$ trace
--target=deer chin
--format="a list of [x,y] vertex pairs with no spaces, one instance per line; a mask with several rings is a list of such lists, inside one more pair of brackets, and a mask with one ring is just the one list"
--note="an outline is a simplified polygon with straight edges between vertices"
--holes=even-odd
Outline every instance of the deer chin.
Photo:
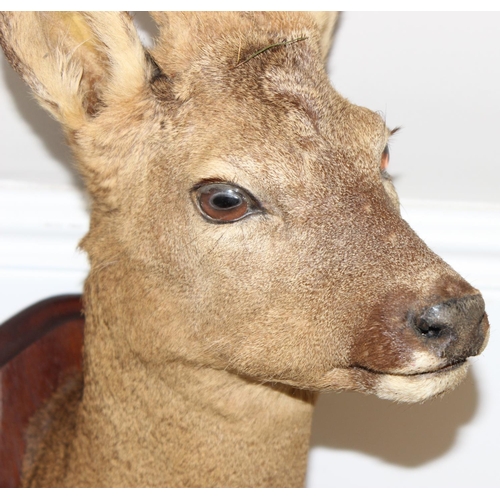
[[422,402],[430,398],[441,395],[453,389],[463,381],[468,371],[469,363],[466,359],[431,371],[422,372],[398,373],[373,373],[368,370],[361,368],[365,373],[363,378],[366,384],[369,380],[370,392],[381,398],[398,402],[413,403]]

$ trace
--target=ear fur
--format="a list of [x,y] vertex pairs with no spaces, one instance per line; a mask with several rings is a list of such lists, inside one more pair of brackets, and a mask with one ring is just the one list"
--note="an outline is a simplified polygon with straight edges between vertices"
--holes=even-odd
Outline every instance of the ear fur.
[[31,88],[40,104],[68,129],[76,130],[91,116],[98,112],[102,105],[139,91],[148,80],[150,68],[142,45],[129,15],[123,12],[0,12],[0,43],[10,63]]
[[314,19],[320,31],[320,48],[322,57],[325,64],[331,47],[336,24],[339,16],[337,12],[310,11],[310,13]]

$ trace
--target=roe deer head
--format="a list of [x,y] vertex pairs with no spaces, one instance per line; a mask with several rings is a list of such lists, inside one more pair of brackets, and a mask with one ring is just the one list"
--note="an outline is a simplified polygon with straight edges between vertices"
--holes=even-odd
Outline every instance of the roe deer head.
[[353,389],[401,402],[418,402],[454,388],[466,375],[468,358],[480,353],[486,342],[488,323],[481,295],[432,252],[400,217],[397,197],[387,172],[389,130],[380,115],[352,104],[333,90],[324,67],[336,16],[323,13],[154,13],[160,35],[151,51],[144,48],[127,13],[21,13],[4,13],[0,18],[1,44],[10,63],[26,81],[43,107],[61,122],[92,200],[91,229],[80,245],[88,254],[92,268],[84,289],[86,320],[83,385],[57,397],[34,433],[38,435],[25,469],[25,485],[132,486],[297,486],[303,483],[313,405],[317,391]]

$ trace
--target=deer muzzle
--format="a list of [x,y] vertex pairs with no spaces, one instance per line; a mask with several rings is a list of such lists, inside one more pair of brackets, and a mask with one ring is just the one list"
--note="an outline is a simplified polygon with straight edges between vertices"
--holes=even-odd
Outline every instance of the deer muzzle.
[[[451,390],[465,378],[469,364],[468,359],[481,353],[487,343],[489,332],[489,324],[484,301],[481,295],[469,288],[468,292],[458,296],[437,298],[434,293],[425,300],[417,299],[410,301],[401,300],[397,309],[380,321],[371,320],[371,327],[365,330],[370,333],[360,336],[352,358],[352,366],[365,392],[371,392],[382,398],[407,402],[418,402]],[[374,315],[380,319],[381,315],[379,308]]]

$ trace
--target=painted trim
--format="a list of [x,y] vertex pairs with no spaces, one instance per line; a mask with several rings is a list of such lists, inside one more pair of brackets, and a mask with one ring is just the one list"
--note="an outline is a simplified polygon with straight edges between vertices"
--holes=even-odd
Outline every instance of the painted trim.
[[[41,185],[10,181],[0,181],[0,270],[39,271],[61,273],[87,272],[88,266],[86,256],[77,250],[77,244],[89,228],[88,201],[82,191],[75,187]],[[500,205],[473,203],[433,202],[422,200],[402,200],[402,215],[429,246],[440,255],[477,288],[500,291]]]

